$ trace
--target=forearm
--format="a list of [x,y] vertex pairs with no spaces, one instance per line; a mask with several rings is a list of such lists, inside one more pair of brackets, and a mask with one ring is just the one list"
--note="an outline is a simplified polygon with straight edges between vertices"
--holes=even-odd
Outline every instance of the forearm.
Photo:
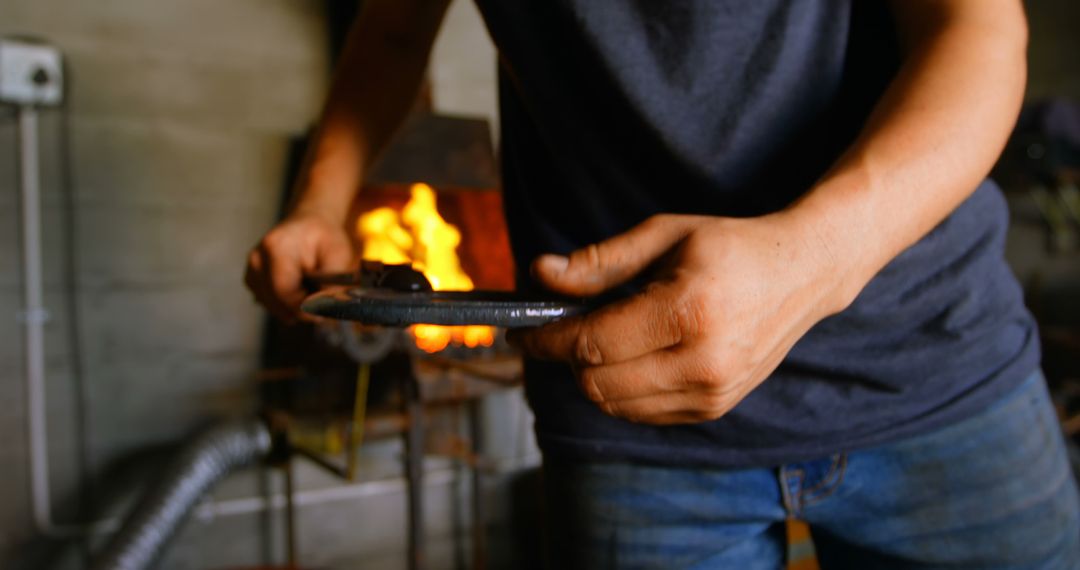
[[331,90],[316,132],[311,142],[292,200],[292,210],[315,211],[325,216],[344,221],[349,206],[363,179],[365,169],[380,152],[412,107],[425,70],[433,42],[447,5],[447,0],[374,0],[367,2],[352,29],[336,71]]
[[1019,1],[967,0],[957,1],[897,0],[894,5],[906,58],[898,74],[875,109],[861,135],[825,177],[785,213],[809,230],[807,234],[840,272],[844,282],[838,286],[839,304],[844,307],[883,266],[926,234],[972,193],[993,165],[1012,128],[1022,100],[1026,74],[1026,26]]

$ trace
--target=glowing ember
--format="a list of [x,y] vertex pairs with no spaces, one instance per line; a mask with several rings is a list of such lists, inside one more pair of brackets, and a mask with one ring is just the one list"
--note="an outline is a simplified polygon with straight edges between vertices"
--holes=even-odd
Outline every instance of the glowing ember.
[[[410,263],[429,280],[434,290],[472,290],[474,285],[461,267],[456,250],[461,241],[459,229],[445,221],[437,211],[435,191],[427,184],[414,184],[411,188],[411,199],[400,212],[387,207],[377,208],[361,215],[357,223],[357,230],[363,244],[362,259],[392,264]],[[433,325],[414,325],[410,330],[418,347],[427,352],[434,353],[442,350],[452,343],[470,347],[489,346],[494,342],[494,330],[487,326],[470,326],[448,327]]]

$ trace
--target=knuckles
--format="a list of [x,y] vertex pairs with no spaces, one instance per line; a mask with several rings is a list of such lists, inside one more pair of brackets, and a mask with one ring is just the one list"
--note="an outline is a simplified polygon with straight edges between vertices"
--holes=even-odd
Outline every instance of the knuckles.
[[715,308],[705,296],[694,290],[690,285],[681,284],[676,286],[673,295],[674,299],[670,304],[673,323],[678,330],[680,339],[693,339],[709,333],[711,317],[709,312]]
[[697,413],[702,421],[711,421],[720,418],[729,411],[733,407],[730,396],[726,393],[718,391],[706,391],[701,395],[699,408]]
[[600,244],[593,243],[570,253],[568,257],[568,266],[563,275],[576,276],[584,276],[593,274],[602,269],[604,265],[603,252]]
[[688,377],[696,379],[690,383],[692,388],[696,388],[705,391],[723,391],[725,387],[731,385],[735,380],[732,376],[736,364],[729,362],[725,358],[710,351],[697,350],[688,366]]
[[265,234],[259,243],[258,247],[266,251],[273,251],[282,247],[286,239],[282,232],[276,229]]
[[603,253],[599,244],[593,243],[583,249],[578,251],[576,259],[579,270],[596,271],[601,270],[604,264]]
[[590,368],[585,368],[577,371],[579,387],[589,400],[598,404],[602,404],[605,402],[603,394],[599,387],[599,373],[596,369]]
[[605,358],[596,340],[594,335],[586,331],[580,331],[574,342],[573,355],[574,362],[580,366],[599,366],[604,364]]
[[681,217],[678,215],[666,213],[661,213],[659,214],[655,214],[646,219],[641,226],[649,230],[653,230],[670,225]]

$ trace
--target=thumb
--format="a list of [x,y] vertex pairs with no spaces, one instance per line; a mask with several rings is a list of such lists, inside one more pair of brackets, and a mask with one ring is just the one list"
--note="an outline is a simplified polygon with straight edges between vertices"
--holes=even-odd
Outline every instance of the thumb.
[[627,282],[649,266],[683,239],[694,226],[690,216],[668,215],[656,215],[624,233],[573,252],[568,256],[548,254],[540,256],[532,265],[532,273],[545,287],[562,294],[577,296],[590,296]]

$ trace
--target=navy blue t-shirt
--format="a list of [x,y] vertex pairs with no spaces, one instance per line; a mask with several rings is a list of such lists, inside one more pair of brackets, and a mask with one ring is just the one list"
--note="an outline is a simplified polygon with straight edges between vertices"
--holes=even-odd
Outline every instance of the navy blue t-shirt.
[[[752,217],[784,208],[811,186],[852,141],[898,67],[900,56],[886,1],[861,0],[477,0],[499,53],[502,148],[506,207],[514,253],[521,269],[542,252],[565,253],[624,231],[657,212]],[[932,232],[885,267],[846,310],[817,324],[793,349],[778,370],[721,420],[692,425],[657,428],[605,416],[580,393],[569,369],[560,364],[528,362],[526,392],[535,412],[538,441],[545,453],[603,460],[628,460],[677,465],[752,466],[804,460],[922,432],[972,414],[1009,391],[1038,367],[1037,329],[1022,302],[1021,291],[1002,257],[1008,210],[999,191],[989,180]],[[524,273],[518,285],[534,286]]]

